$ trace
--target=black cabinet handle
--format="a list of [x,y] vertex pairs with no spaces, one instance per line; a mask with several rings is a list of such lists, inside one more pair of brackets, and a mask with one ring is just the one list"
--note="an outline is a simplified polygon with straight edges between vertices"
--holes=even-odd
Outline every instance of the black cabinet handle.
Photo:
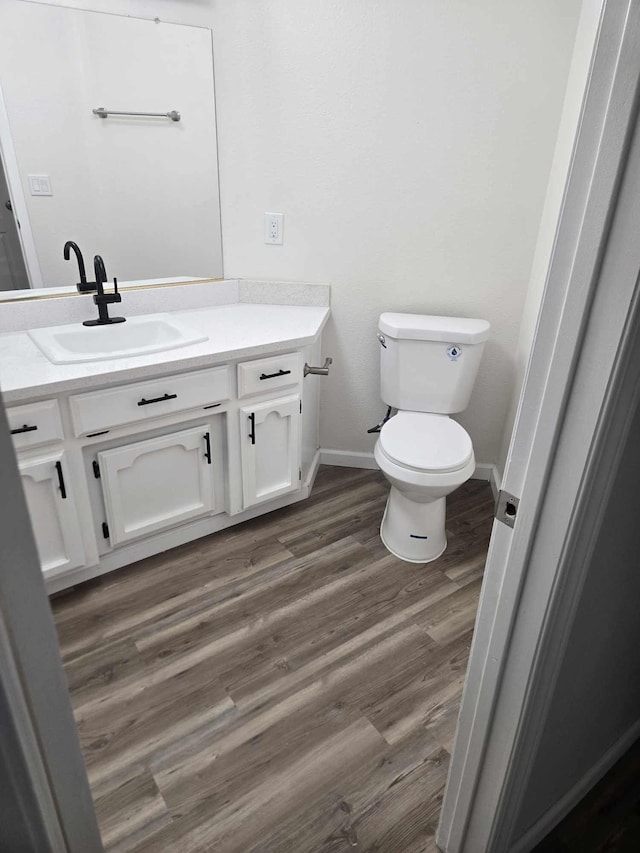
[[37,425],[30,426],[25,424],[21,427],[10,430],[12,435],[29,432],[34,431],[38,429]]
[[206,432],[204,436],[205,440],[206,447],[205,454],[204,454],[208,464],[211,465],[212,463],[211,452],[210,433]]
[[177,394],[165,394],[160,397],[147,400],[148,399],[142,398],[137,404],[138,406],[142,406],[160,402],[178,398],[177,397]]
[[62,499],[66,499],[67,496],[61,462],[57,461],[55,464],[56,471],[58,476],[59,488]]
[[251,413],[248,417],[251,425],[251,429],[249,435],[252,445],[255,445],[256,442],[255,437],[255,414]]
[[277,372],[272,374],[268,374],[262,373],[259,378],[261,380],[265,380],[291,374],[291,370],[285,370],[281,369]]

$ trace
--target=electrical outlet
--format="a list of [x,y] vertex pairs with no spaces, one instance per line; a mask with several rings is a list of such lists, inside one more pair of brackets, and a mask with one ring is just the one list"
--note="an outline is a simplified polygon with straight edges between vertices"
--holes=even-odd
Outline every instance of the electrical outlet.
[[283,234],[284,214],[280,213],[266,212],[264,220],[265,230],[265,236],[264,240],[266,244],[283,245]]

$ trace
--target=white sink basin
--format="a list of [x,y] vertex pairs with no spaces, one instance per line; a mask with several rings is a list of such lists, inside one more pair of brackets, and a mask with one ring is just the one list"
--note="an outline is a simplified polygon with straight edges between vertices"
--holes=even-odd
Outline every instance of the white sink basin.
[[29,336],[51,362],[57,364],[65,364],[131,357],[187,346],[207,340],[208,336],[192,328],[168,314],[155,314],[128,318],[126,322],[112,325],[87,327],[77,324],[34,329],[28,331]]

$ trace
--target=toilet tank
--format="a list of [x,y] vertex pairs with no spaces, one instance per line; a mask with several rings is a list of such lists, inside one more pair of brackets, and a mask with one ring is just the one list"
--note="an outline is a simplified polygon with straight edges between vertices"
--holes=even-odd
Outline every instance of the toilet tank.
[[403,410],[448,414],[460,412],[466,409],[477,374],[485,342],[489,336],[490,324],[486,320],[399,313],[383,313],[379,319],[379,331],[381,366],[381,398],[389,406]]

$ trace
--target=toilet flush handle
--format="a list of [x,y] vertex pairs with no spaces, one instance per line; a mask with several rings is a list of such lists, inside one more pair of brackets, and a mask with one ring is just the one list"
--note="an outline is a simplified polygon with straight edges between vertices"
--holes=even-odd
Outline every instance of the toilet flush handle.
[[381,345],[385,348],[387,348],[385,336],[380,333],[377,333],[377,337]]

